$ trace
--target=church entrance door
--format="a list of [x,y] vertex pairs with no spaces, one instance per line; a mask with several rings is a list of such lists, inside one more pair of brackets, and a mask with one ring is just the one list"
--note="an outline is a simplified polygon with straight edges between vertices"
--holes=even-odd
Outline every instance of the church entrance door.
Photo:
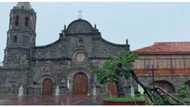
[[85,75],[87,74],[85,74],[81,72],[74,75],[74,76],[73,91],[74,95],[87,95],[88,93],[88,77]]
[[43,86],[42,95],[45,96],[49,96],[53,95],[53,84],[52,80],[47,78],[48,79],[44,79],[43,82]]
[[115,83],[114,82],[110,82],[107,84],[107,88],[108,94],[109,96],[113,96],[117,97],[118,92],[117,94],[117,88]]

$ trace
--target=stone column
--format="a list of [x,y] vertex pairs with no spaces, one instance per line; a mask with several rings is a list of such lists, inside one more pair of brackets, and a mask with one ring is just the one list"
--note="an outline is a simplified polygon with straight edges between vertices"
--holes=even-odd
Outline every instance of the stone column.
[[130,76],[130,96],[135,96],[135,90],[134,87],[135,89],[132,76]]
[[90,92],[89,90],[90,94],[90,95],[95,96],[97,94],[95,93],[96,87],[96,76],[93,72],[93,74],[91,74],[90,85],[89,89],[90,87]]
[[67,94],[71,94],[72,90],[72,88],[71,84],[72,86],[71,81],[68,77],[66,84],[67,86]]
[[96,75],[94,73],[93,78],[93,96],[96,96],[97,95],[97,91],[96,86],[97,85],[96,82]]

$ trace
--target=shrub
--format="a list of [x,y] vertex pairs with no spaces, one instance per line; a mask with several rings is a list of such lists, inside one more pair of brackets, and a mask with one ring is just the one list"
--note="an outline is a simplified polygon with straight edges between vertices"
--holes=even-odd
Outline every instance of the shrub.
[[189,86],[185,84],[183,84],[178,90],[178,96],[182,98],[186,97],[190,97]]

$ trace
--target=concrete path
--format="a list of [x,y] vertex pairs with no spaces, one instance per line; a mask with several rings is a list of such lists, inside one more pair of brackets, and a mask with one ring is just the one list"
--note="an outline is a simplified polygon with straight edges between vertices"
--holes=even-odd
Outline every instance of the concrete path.
[[1,96],[0,101],[0,105],[101,105],[102,103],[101,98],[99,97],[82,96],[32,96],[28,97],[24,96],[25,97],[6,97],[2,98]]

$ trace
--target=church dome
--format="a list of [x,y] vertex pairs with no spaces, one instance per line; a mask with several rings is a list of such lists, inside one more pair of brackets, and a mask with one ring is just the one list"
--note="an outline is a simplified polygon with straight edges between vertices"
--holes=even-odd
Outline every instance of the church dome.
[[82,19],[77,19],[79,20],[76,20],[70,23],[67,29],[67,32],[70,33],[91,33],[93,29],[92,25],[87,21]]

